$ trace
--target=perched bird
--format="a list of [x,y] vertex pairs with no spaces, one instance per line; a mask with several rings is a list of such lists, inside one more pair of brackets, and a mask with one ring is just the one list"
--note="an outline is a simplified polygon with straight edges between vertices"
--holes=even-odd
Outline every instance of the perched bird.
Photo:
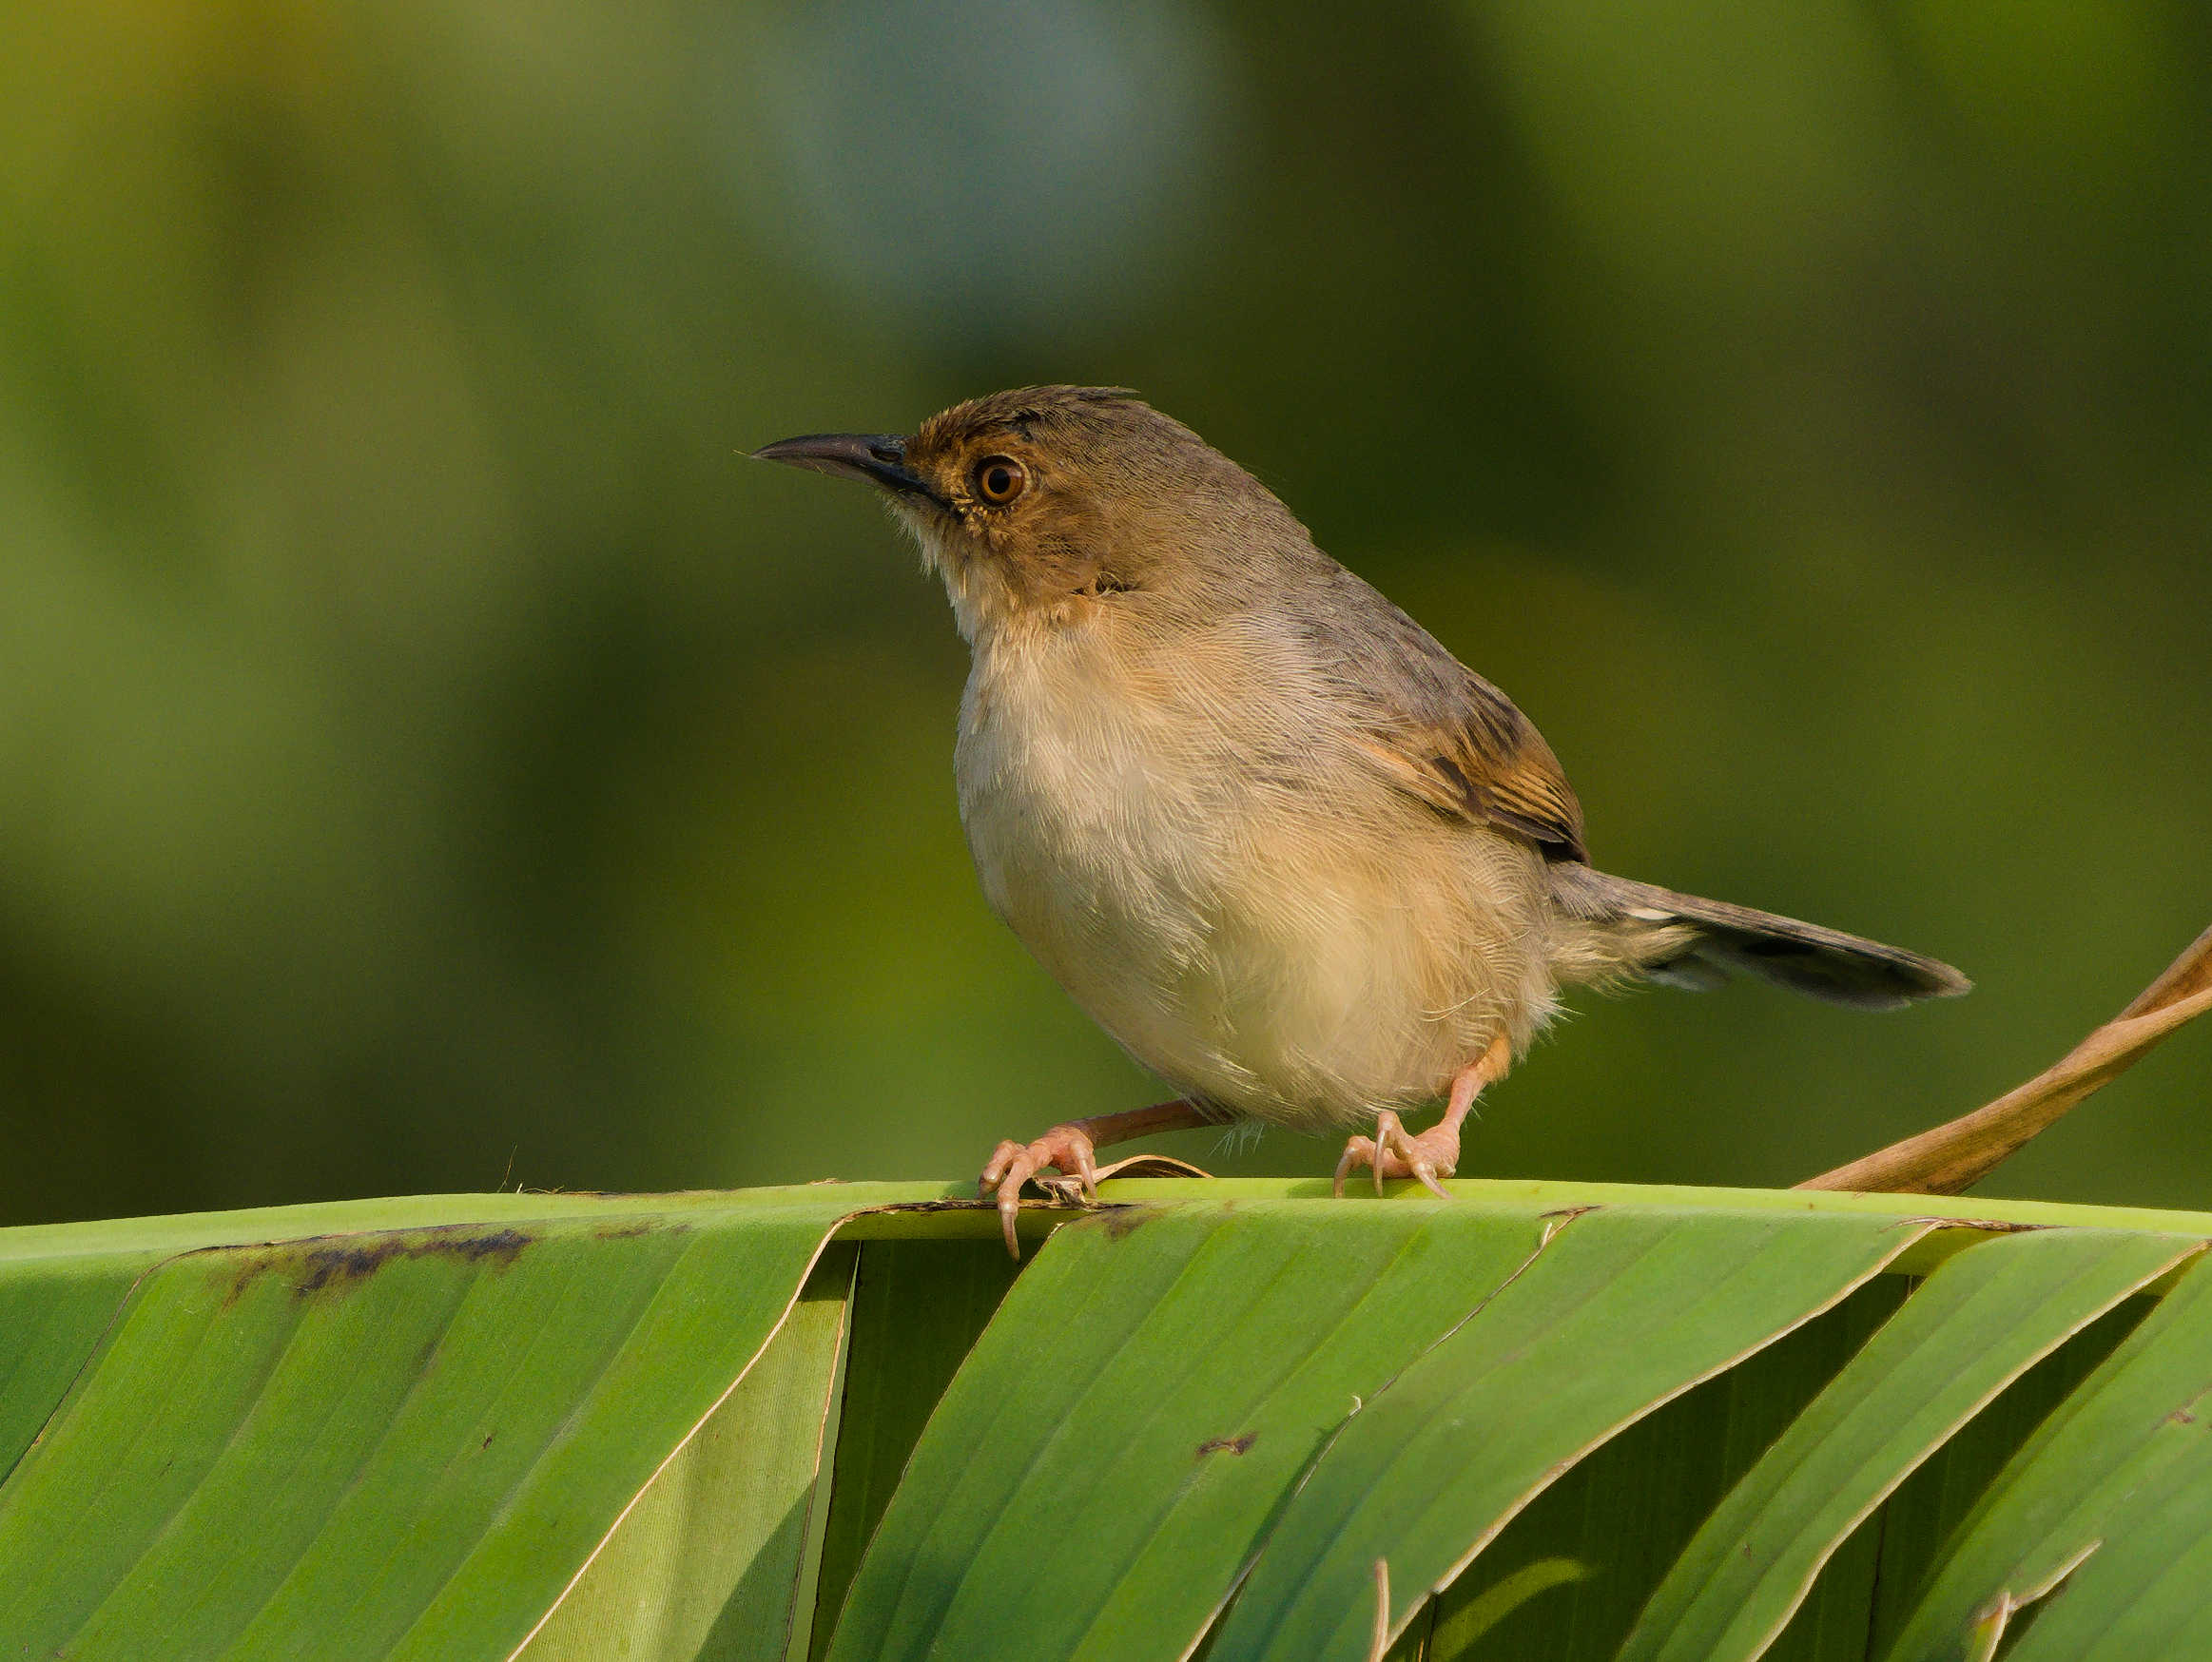
[[[1649,980],[1702,990],[1739,971],[1822,999],[1877,1010],[1968,990],[1964,976],[1936,960],[1803,922],[1607,875],[1588,864],[1581,810],[1550,747],[1514,705],[1374,589],[1322,551],[1283,502],[1193,432],[1119,389],[1047,385],[999,393],[944,410],[908,436],[825,434],[781,440],[756,456],[873,484],[943,581],[973,660],[960,716],[955,770],[963,826],[988,902],[1060,985],[1139,1063],[1183,1093],[1175,1102],[1059,1125],[1029,1143],[1000,1142],[982,1170],[1012,1245],[1019,1191],[1047,1168],[1092,1187],[1097,1147],[1152,1131],[1248,1117],[1317,1132],[1354,1128],[1335,1172],[1415,1177],[1434,1191],[1458,1164],[1461,1122],[1553,1015],[1562,986]],[[1442,1122],[1416,1135],[1399,1116],[1442,1098]]]

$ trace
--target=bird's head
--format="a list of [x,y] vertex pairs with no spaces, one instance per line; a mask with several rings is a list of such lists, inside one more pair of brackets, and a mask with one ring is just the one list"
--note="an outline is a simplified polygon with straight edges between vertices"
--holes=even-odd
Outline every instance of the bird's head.
[[1012,625],[1057,626],[1093,616],[1100,606],[1189,612],[1196,602],[1222,598],[1287,539],[1305,544],[1306,531],[1263,486],[1189,430],[1121,389],[1046,385],[1002,392],[954,406],[925,420],[912,435],[832,434],[785,439],[753,453],[757,457],[871,483],[921,544],[925,563],[943,577],[964,633],[972,640]]

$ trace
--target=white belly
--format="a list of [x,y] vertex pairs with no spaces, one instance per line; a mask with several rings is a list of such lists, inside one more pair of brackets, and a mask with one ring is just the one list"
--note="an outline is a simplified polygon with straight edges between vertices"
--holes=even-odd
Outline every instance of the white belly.
[[1447,822],[1354,768],[1342,780],[1295,751],[1271,771],[1261,740],[1208,718],[1222,705],[1181,679],[1093,675],[1069,652],[1050,667],[1000,652],[986,681],[980,662],[963,707],[957,765],[963,822],[988,901],[1050,973],[1137,1060],[1179,1091],[1229,1110],[1315,1131],[1433,1097],[1502,1031],[1521,1044],[1551,1010],[1539,918],[1527,916],[1536,855],[1517,841]]

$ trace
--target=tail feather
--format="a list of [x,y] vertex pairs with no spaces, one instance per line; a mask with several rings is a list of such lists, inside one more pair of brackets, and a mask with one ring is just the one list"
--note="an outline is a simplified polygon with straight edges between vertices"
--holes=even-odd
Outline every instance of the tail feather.
[[1565,916],[1602,930],[1635,976],[1698,991],[1717,986],[1732,973],[1745,974],[1825,1001],[1870,1009],[1894,1009],[1925,998],[1958,995],[1972,986],[1955,968],[1932,958],[1806,922],[1561,863],[1549,867],[1555,902]]

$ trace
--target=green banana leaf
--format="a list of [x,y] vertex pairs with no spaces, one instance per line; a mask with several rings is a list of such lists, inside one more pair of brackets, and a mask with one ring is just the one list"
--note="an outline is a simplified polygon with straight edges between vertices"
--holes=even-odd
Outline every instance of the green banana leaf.
[[2186,1658],[2212,1649],[2212,1215],[1917,1197],[1473,1181],[1337,1202],[1317,1183],[1122,1180],[1092,1209],[1025,1208],[1019,1266],[997,1244],[997,1217],[950,1185],[843,1185],[669,1196],[453,1195],[0,1231],[0,1657],[953,1659],[1737,1662],[1739,1658]]

